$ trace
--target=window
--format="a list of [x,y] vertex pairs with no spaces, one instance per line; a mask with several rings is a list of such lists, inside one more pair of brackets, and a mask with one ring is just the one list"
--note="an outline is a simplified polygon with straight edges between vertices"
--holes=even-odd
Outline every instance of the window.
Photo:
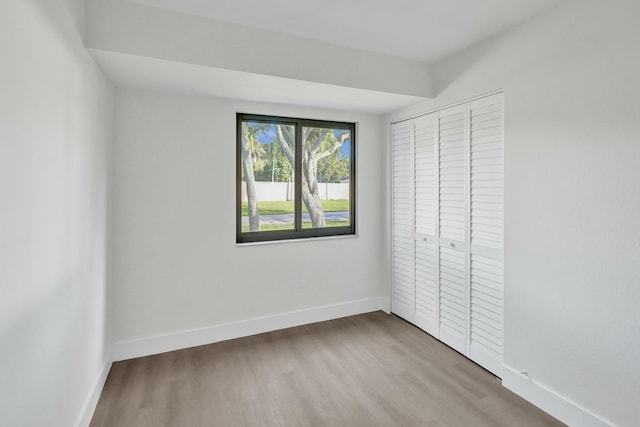
[[355,234],[355,123],[348,123],[243,114],[239,113],[237,117],[237,149],[236,200],[237,210],[236,239],[238,243],[339,235]]

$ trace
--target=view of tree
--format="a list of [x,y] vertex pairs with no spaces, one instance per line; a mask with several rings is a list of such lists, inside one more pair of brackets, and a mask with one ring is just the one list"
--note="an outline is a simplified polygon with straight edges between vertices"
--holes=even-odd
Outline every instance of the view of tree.
[[[253,122],[242,122],[242,165],[248,203],[249,231],[260,231],[260,221],[255,186],[255,181],[278,182],[292,182],[295,162],[295,126]],[[350,170],[349,157],[339,149],[351,136],[349,131],[326,128],[303,127],[302,183],[302,200],[306,207],[313,227],[318,228],[325,227],[326,223],[318,183],[337,183],[349,178]]]
[[345,179],[349,179],[350,171],[349,159],[345,156],[341,150],[337,150],[331,155],[323,159],[318,162],[318,178],[320,182],[327,183],[338,183]]
[[242,158],[244,177],[246,184],[246,189],[248,202],[249,220],[250,231],[259,231],[260,224],[257,201],[255,187],[255,183],[252,148],[258,144],[255,137],[256,129],[249,127],[247,123],[242,123],[242,136],[241,140],[242,150]]
[[255,177],[256,181],[283,182],[293,181],[293,171],[289,162],[283,153],[280,145],[274,140],[269,143],[263,144],[264,154],[260,161],[262,163],[260,168],[254,166]]
[[[318,186],[318,162],[334,154],[350,136],[350,132],[346,131],[335,132],[331,129],[303,127],[303,132],[302,186],[302,199],[307,209],[314,228],[326,227],[326,223]],[[294,158],[292,148],[295,144],[295,137],[291,128],[286,126],[276,125],[276,131],[279,143],[290,164],[294,165]]]

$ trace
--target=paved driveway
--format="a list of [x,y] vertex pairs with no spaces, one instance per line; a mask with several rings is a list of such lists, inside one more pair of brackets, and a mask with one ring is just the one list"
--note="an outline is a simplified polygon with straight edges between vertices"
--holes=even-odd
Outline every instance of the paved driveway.
[[[292,214],[275,214],[273,215],[261,215],[260,220],[262,224],[292,224],[294,215]],[[349,211],[338,211],[336,212],[325,212],[325,220],[330,221],[345,221],[349,220]],[[303,213],[302,218],[304,222],[311,222],[310,217],[308,213]],[[242,225],[247,227],[249,221],[247,216],[242,216]]]

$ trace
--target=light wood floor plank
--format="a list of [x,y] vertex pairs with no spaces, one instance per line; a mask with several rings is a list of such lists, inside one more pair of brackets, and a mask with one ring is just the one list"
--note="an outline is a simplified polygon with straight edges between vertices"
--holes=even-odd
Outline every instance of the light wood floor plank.
[[172,352],[114,363],[92,419],[91,427],[170,426],[409,426],[472,426],[476,427],[559,426],[563,424],[504,388],[494,376],[417,328],[394,316],[377,312],[293,328]]

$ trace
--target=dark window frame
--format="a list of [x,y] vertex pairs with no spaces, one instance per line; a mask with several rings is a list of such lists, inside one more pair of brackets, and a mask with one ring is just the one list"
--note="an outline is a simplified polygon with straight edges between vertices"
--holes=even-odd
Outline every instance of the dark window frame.
[[[319,237],[356,235],[356,123],[318,120],[240,113],[236,113],[236,243],[265,242]],[[294,229],[250,232],[242,232],[242,123],[247,121],[292,125],[296,126],[294,182]],[[314,127],[349,130],[351,134],[350,143],[349,209],[349,226],[314,228],[302,229],[302,156],[303,150],[302,127]]]

